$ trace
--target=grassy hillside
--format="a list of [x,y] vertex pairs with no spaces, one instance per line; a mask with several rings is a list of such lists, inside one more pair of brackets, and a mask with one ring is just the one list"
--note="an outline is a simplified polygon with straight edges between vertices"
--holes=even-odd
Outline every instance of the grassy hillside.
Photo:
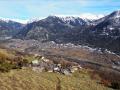
[[[4,49],[0,49],[0,90],[111,90],[110,88],[106,87],[104,87],[101,83],[100,85],[100,80],[97,76],[97,79],[93,79],[89,76],[91,75],[88,71],[87,69],[80,69],[80,71],[73,73],[73,75],[72,76],[68,76],[61,74],[57,73],[41,72],[34,71],[29,67],[23,69],[22,67],[25,63],[30,63],[28,62],[35,58],[31,55],[24,54],[16,51],[13,51]],[[26,62],[26,60],[30,60],[28,61]]]
[[96,83],[97,81],[90,79],[89,74],[84,71],[81,70],[79,73],[75,73],[71,76],[67,76],[55,73],[41,72],[43,73],[37,72],[35,72],[30,69],[23,69],[21,70],[12,70],[11,72],[7,73],[0,73],[0,89],[3,90],[112,90],[110,89],[109,89],[101,85]]
[[32,55],[27,54],[25,53],[21,53],[21,52],[8,49],[2,49],[4,48],[1,49],[0,47],[0,72],[7,72],[13,69],[20,69],[24,66],[28,65],[31,61],[35,59],[36,58]]

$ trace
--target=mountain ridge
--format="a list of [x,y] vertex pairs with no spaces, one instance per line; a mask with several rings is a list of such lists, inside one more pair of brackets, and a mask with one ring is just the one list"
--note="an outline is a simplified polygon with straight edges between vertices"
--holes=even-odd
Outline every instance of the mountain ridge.
[[[120,49],[120,16],[120,11],[118,10],[119,11],[115,11],[97,20],[92,20],[84,19],[77,17],[66,17],[64,18],[56,16],[49,16],[43,19],[36,21],[34,21],[23,26],[21,28],[17,33],[15,33],[13,37],[15,38],[26,39],[33,39],[38,40],[43,42],[46,41],[54,41],[57,43],[70,43],[68,42],[75,44],[85,44],[95,47],[106,48],[114,52],[119,53]],[[11,31],[14,32],[14,31],[15,30]]]

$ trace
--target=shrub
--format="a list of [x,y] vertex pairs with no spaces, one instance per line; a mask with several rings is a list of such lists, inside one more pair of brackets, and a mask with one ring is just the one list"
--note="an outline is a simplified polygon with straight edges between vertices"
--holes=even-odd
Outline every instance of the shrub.
[[69,67],[73,65],[71,62],[63,60],[61,60],[60,63],[63,68],[65,68]]
[[0,64],[0,71],[3,72],[7,72],[15,67],[15,65],[8,63],[4,62]]
[[120,89],[120,83],[116,82],[112,82],[111,84],[111,88],[118,89]]

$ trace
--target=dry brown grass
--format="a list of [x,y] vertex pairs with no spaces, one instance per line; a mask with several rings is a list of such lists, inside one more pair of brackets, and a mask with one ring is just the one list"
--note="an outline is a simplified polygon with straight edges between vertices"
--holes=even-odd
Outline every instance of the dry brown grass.
[[[76,74],[75,72],[73,76],[67,76],[55,73],[51,73],[43,72],[41,73],[32,71],[31,69],[26,69],[22,70],[12,70],[11,72],[7,73],[0,73],[0,90],[110,90],[112,89],[103,86],[95,82],[98,82],[95,80],[90,79],[90,77],[86,71],[84,70],[79,73],[77,72]],[[59,77],[59,81],[58,79]],[[57,85],[57,89],[56,87]]]
[[14,57],[14,55],[10,53],[7,53],[9,52],[5,49],[0,49],[0,60],[6,60]]

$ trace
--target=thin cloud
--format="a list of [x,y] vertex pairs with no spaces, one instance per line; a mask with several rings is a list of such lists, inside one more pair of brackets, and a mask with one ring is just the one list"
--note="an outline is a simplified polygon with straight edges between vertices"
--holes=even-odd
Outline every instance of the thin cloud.
[[0,0],[0,10],[1,12],[0,17],[14,18],[25,19],[33,18],[38,17],[36,18],[43,17],[47,17],[47,16],[52,14],[65,15],[79,15],[84,13],[101,14],[107,14],[115,10],[116,10],[120,9],[120,1],[114,0],[83,0],[28,0],[10,0],[12,1],[6,0]]

